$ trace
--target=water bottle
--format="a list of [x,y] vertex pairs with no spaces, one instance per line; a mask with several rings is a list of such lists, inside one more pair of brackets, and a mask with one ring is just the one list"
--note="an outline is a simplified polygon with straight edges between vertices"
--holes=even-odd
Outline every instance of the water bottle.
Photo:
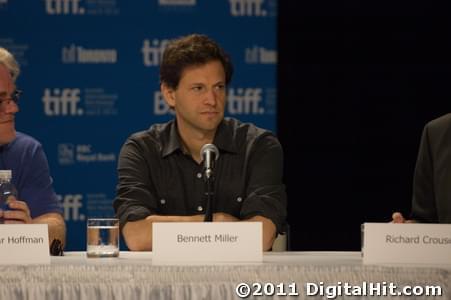
[[[11,170],[0,170],[0,209],[4,210],[8,210],[10,209],[8,204],[11,199],[9,198],[17,198],[18,192],[17,194],[17,190],[15,187],[11,182],[12,173]],[[3,218],[0,218],[0,223],[3,223]]]

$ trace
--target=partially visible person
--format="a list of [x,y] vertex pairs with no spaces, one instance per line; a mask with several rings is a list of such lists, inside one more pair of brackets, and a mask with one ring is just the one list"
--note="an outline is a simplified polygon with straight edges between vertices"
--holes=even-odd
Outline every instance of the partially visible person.
[[160,70],[161,91],[166,102],[175,111],[175,119],[163,124],[155,124],[147,130],[132,135],[123,145],[118,162],[119,181],[114,207],[120,220],[122,233],[130,250],[152,250],[152,223],[157,222],[186,222],[203,221],[207,202],[204,192],[203,166],[200,151],[204,144],[216,144],[220,154],[215,169],[215,210],[213,216],[213,222],[225,221],[232,222],[242,221],[263,223],[263,250],[270,250],[278,232],[282,232],[286,216],[286,198],[285,187],[282,182],[283,151],[279,141],[271,132],[232,118],[224,118],[227,88],[232,76],[232,65],[229,58],[216,42],[204,35],[194,34],[171,41],[164,52]]
[[443,116],[431,121],[424,127],[414,174],[412,207],[410,216],[407,218],[397,211],[392,216],[392,222],[397,223],[412,223],[416,222],[427,223],[451,223],[451,114],[447,114]]
[[23,133],[15,131],[15,115],[19,110],[18,104],[20,93],[16,86],[16,81],[20,73],[19,65],[13,55],[5,49],[0,47],[0,170],[12,170],[12,182],[18,190],[18,197],[8,202],[9,210],[0,210],[0,216],[6,224],[48,224],[49,232],[49,241],[58,240],[64,245],[66,229],[64,220],[62,216],[62,207],[53,189],[47,158],[40,143],[33,138]]

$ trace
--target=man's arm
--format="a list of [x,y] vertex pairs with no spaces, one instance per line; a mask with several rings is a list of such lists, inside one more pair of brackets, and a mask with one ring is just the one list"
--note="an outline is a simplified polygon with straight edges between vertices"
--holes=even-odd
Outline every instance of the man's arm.
[[213,222],[235,222],[239,221],[246,222],[262,222],[262,241],[263,251],[269,251],[272,247],[275,237],[276,237],[277,229],[275,225],[271,219],[261,216],[255,216],[245,220],[241,220],[231,215],[224,213],[215,213],[213,216]]
[[[152,251],[152,224],[155,222],[202,222],[204,219],[204,215],[184,216],[171,216],[151,215],[142,220],[130,222],[127,222],[122,229],[122,233],[129,249],[132,251]],[[224,213],[215,213],[213,217],[213,222],[234,222],[238,221],[253,222],[261,222],[263,227],[263,250],[266,251],[270,250],[274,241],[276,234],[276,227],[270,219],[261,216],[257,216],[244,220],[240,220],[231,215]]]
[[65,245],[66,229],[65,222],[61,214],[57,213],[47,213],[37,217],[32,220],[32,223],[39,224],[48,224],[49,238],[50,245],[55,238],[61,241],[63,245]]
[[261,222],[262,224],[262,228],[263,234],[262,239],[263,247],[263,251],[269,251],[272,247],[274,240],[276,236],[277,230],[275,225],[271,219],[261,216],[255,216],[253,217],[242,221],[253,222]]
[[33,219],[30,214],[30,210],[26,202],[14,199],[9,201],[8,204],[10,210],[0,212],[0,217],[4,218],[4,224],[48,224],[49,236],[49,243],[51,244],[54,239],[59,239],[65,246],[65,236],[66,232],[65,223],[63,218],[61,214],[57,213],[46,213],[39,216]]
[[62,209],[58,199],[53,189],[53,179],[51,178],[47,158],[41,144],[33,139],[26,139],[23,148],[19,148],[19,152],[24,152],[20,177],[23,178],[16,184],[20,199],[8,199],[9,210],[2,212],[6,224],[12,224],[16,223],[23,224],[48,224],[49,232],[49,243],[52,243],[53,239],[59,239],[64,246],[66,232],[64,220],[62,216]]
[[437,222],[438,218],[435,203],[434,175],[433,166],[433,155],[431,149],[432,144],[431,141],[431,123],[428,123],[425,127],[422,134],[418,155],[415,167],[413,186],[412,211],[410,218],[415,219],[421,222]]
[[277,233],[283,231],[283,227],[286,220],[286,198],[285,187],[282,182],[283,166],[283,153],[282,148],[276,137],[272,135],[265,135],[255,142],[249,156],[247,169],[249,173],[246,190],[246,198],[243,203],[240,215],[240,219],[244,221],[260,221],[263,225],[263,248],[265,251],[270,250]]
[[130,221],[125,224],[122,230],[122,233],[128,247],[131,251],[152,251],[152,224],[155,222],[201,222],[205,219],[203,215],[184,216],[173,216],[151,215],[142,220],[134,221]]
[[133,251],[148,251],[152,250],[152,226],[153,222],[183,222],[187,221],[191,218],[195,219],[195,216],[164,216],[156,214],[157,206],[156,192],[148,169],[148,165],[153,165],[148,160],[159,155],[158,151],[153,148],[159,148],[150,140],[143,141],[142,135],[135,135],[127,140],[121,149],[118,161],[118,176],[119,180],[117,188],[117,194],[113,205],[117,215],[121,223],[121,232],[129,249]]

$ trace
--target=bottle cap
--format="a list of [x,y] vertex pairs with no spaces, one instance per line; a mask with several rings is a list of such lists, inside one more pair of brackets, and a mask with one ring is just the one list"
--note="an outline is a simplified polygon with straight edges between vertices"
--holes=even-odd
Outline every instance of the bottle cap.
[[0,179],[6,180],[10,180],[12,176],[12,171],[10,170],[0,170]]

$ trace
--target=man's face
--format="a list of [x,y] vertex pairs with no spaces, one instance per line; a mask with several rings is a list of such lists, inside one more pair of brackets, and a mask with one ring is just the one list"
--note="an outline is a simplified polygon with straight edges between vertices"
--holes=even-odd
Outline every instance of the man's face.
[[18,106],[11,98],[16,88],[11,76],[8,70],[4,65],[0,64],[0,144],[6,144],[10,142],[14,139],[16,135],[15,126],[15,115],[19,110]]
[[224,113],[226,94],[225,72],[222,64],[218,61],[212,61],[205,64],[197,66],[190,66],[183,71],[178,87],[174,90],[168,88],[163,85],[163,93],[168,104],[175,109],[179,130],[184,131],[188,130],[194,133],[209,134],[215,132],[217,127],[224,117]]

